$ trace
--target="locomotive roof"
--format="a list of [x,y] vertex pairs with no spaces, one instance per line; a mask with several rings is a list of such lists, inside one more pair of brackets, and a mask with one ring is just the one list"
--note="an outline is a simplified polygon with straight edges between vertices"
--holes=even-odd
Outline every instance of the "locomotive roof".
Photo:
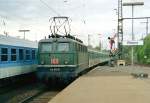
[[7,36],[3,35],[0,35],[0,44],[6,45],[17,46],[26,47],[37,48],[38,46],[37,47],[38,43],[36,42],[27,40],[21,39],[14,37]]
[[75,42],[79,44],[84,45],[84,44],[72,39],[68,38],[50,38],[46,39],[43,39],[38,42],[55,42],[53,41],[62,42]]

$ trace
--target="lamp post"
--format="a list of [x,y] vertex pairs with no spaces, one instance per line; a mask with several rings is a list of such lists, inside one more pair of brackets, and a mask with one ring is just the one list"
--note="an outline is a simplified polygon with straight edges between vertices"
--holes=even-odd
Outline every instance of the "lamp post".
[[24,40],[25,38],[25,33],[31,31],[29,30],[19,30],[19,32],[23,32],[24,34]]
[[147,17],[146,22],[142,22],[140,23],[145,23],[146,25],[146,37],[148,34],[148,30],[149,26],[148,28],[149,21]]
[[[134,18],[133,20],[134,16],[134,6],[137,6],[144,5],[144,2],[140,1],[137,0],[137,2],[130,0],[132,1],[124,2],[123,1],[123,6],[131,6],[132,8],[132,41],[136,40],[135,39],[134,34]],[[131,58],[132,65],[134,65],[134,47],[132,45]]]
[[102,34],[98,34],[98,35],[100,39],[99,43],[100,51],[102,50],[102,46],[101,37]]
[[90,47],[90,39],[91,35],[89,33],[88,35],[88,47]]
[[123,14],[122,9],[123,11],[122,4],[122,0],[118,0],[118,13],[117,11],[118,16],[118,20],[117,33],[117,38],[118,44],[117,42],[118,46],[118,59],[123,59],[123,45],[122,47],[123,41]]

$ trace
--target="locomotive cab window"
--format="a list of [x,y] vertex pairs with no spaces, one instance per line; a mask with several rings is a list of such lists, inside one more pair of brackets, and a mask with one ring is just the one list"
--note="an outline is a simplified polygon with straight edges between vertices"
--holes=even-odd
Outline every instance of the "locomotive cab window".
[[50,43],[42,43],[41,46],[41,52],[48,52],[52,51],[52,44]]
[[11,49],[11,61],[16,61],[17,57],[16,59],[16,49]]
[[69,51],[69,43],[58,43],[58,51]]
[[6,48],[1,48],[1,61],[8,61],[8,49]]

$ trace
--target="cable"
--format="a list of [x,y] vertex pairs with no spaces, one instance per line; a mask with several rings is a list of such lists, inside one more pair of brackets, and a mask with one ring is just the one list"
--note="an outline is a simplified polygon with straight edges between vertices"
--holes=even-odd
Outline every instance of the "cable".
[[39,1],[42,3],[47,7],[53,12],[59,16],[61,15],[57,12],[55,10],[42,0]]

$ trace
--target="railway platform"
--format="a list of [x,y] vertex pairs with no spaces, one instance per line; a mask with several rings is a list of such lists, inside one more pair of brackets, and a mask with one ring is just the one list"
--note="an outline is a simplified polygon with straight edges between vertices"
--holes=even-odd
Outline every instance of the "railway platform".
[[130,74],[132,74],[145,73],[150,74],[150,69],[149,67],[129,66],[109,67],[106,66],[102,67],[98,67],[85,75],[81,77],[76,80],[61,92],[52,99],[49,103],[150,103],[150,97],[149,99],[150,93],[150,78],[136,78]]

